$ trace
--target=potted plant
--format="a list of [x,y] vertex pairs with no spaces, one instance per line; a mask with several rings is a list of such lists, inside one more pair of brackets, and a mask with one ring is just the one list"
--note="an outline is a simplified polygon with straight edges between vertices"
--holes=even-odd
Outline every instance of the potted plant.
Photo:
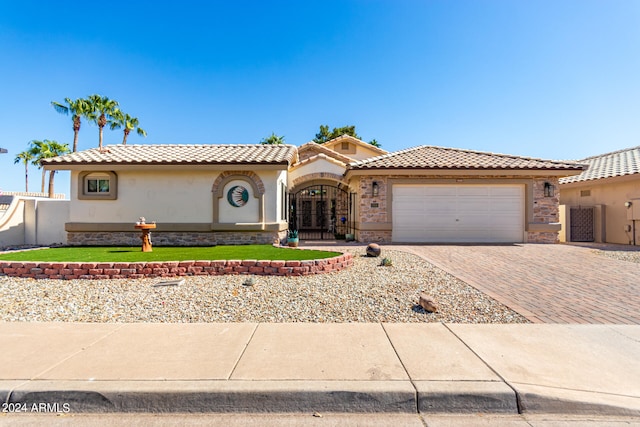
[[289,230],[287,236],[287,243],[289,247],[297,247],[299,242],[298,234],[298,230]]

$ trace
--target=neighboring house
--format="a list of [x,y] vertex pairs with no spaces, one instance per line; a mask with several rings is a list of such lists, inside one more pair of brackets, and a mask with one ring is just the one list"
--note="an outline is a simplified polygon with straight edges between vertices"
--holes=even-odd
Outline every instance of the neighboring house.
[[269,243],[282,240],[288,229],[299,229],[301,239],[338,239],[352,236],[362,242],[534,242],[555,243],[559,237],[557,179],[582,172],[580,164],[439,147],[422,146],[391,153],[346,135],[322,144],[308,143],[298,147],[283,145],[116,145],[103,152],[93,149],[42,161],[45,169],[71,170],[70,218],[65,227],[69,244],[136,244],[140,238],[132,227],[139,216],[158,222],[153,242],[163,245]]
[[637,226],[637,222],[640,218],[640,146],[586,158],[578,161],[589,166],[581,174],[560,179],[560,202],[562,209],[561,218],[564,226],[560,241],[589,242],[604,242],[635,245],[640,243],[640,231]]

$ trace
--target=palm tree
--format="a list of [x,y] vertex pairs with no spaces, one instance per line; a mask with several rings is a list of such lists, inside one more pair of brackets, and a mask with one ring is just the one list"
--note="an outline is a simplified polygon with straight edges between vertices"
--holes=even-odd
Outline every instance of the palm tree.
[[46,178],[45,171],[40,164],[40,160],[43,158],[42,156],[45,149],[45,145],[47,140],[42,141],[38,140],[32,140],[30,143],[31,145],[29,150],[28,150],[32,158],[31,163],[39,169],[42,169],[41,192],[44,193],[45,183]]
[[103,127],[112,119],[114,112],[118,106],[118,102],[102,96],[95,94],[89,96],[88,101],[91,105],[92,111],[88,116],[89,120],[97,124],[99,128],[99,150],[103,152]]
[[272,133],[269,137],[263,138],[260,142],[260,144],[265,145],[278,145],[283,144],[285,139],[284,136],[279,136],[272,132]]
[[64,99],[65,104],[54,101],[50,102],[57,112],[67,115],[71,112],[72,116],[74,135],[73,148],[73,152],[76,152],[78,147],[78,135],[81,124],[81,117],[88,118],[92,111],[92,105],[85,99],[79,98],[74,101],[69,98]]
[[[56,157],[70,152],[68,144],[61,144],[56,141],[46,140],[41,141],[35,140],[31,141],[31,149],[29,150],[34,157],[33,163],[43,169],[42,186],[42,191],[44,194],[45,175],[45,171],[40,162],[44,159]],[[49,178],[48,197],[53,199],[54,193],[54,182],[55,170],[49,170]]]
[[29,163],[33,160],[33,154],[31,151],[27,150],[16,155],[16,156],[14,160],[14,164],[21,162],[25,165],[25,192],[29,193],[28,192],[28,167]]
[[370,141],[369,144],[375,147],[380,148],[381,148],[382,145],[375,139],[374,139]]
[[138,135],[145,137],[147,136],[146,131],[139,127],[139,121],[138,119],[127,114],[116,108],[113,113],[111,118],[110,125],[111,130],[123,128],[124,135],[122,143],[124,145],[126,145],[127,138],[130,132],[135,129]]

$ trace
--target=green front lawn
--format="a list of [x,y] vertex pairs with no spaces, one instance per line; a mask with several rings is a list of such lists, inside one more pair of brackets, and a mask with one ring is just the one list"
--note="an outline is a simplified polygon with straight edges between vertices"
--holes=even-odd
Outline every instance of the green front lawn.
[[208,260],[302,260],[329,258],[340,255],[341,253],[315,250],[296,250],[275,247],[271,245],[241,245],[239,246],[190,247],[154,247],[152,252],[142,252],[140,247],[67,247],[31,250],[20,252],[0,253],[0,260],[5,261],[60,262],[128,262],[161,261]]

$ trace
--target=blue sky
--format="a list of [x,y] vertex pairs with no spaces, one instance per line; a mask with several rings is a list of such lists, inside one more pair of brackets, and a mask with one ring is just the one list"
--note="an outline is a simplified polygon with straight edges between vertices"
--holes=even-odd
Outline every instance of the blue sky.
[[[0,190],[24,191],[23,166],[14,164],[15,154],[26,149],[32,139],[49,139],[72,144],[71,119],[55,112],[49,102],[100,94],[119,101],[122,110],[138,118],[149,137],[130,136],[128,144],[256,143],[273,132],[284,137],[288,144],[300,145],[311,140],[322,123],[333,127],[354,125],[365,142],[374,138],[390,151],[426,144],[554,159],[574,159],[640,145],[640,0],[502,0],[222,1],[157,1],[83,3],[0,0],[0,146],[10,151],[0,155]],[[83,122],[79,142],[80,150],[98,146],[98,127]],[[56,192],[69,193],[68,172],[56,176]],[[121,143],[121,131],[105,131],[105,144]],[[39,188],[39,172],[35,167],[30,168],[30,191]]]

